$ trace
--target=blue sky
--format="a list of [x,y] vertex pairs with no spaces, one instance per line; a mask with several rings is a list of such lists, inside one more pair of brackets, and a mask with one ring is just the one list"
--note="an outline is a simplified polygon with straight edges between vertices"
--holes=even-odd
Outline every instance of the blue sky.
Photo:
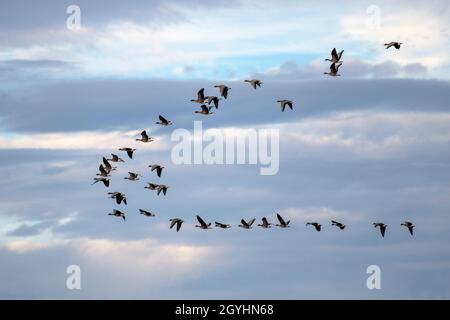
[[[449,35],[450,7],[446,1],[347,1],[343,2],[287,1],[195,1],[186,6],[185,1],[77,1],[81,9],[81,30],[66,29],[66,8],[73,2],[44,0],[30,8],[31,1],[1,1],[0,6],[0,171],[3,181],[0,185],[0,297],[10,299],[146,298],[197,299],[205,298],[330,299],[438,299],[450,297],[450,221],[447,214],[450,207],[450,130]],[[202,123],[205,129],[272,128],[280,129],[280,172],[273,176],[260,176],[258,166],[174,165],[171,161],[171,130],[178,128],[193,129],[194,105],[189,101],[202,86],[211,94],[220,82],[232,87],[228,101]],[[125,144],[138,147],[136,157],[119,167],[108,190],[99,185],[89,186],[102,158]],[[267,217],[274,223],[277,211],[291,221],[291,229],[243,230],[236,227],[241,218]],[[105,191],[124,191],[129,199],[126,223],[105,215],[116,207]],[[332,48],[345,49],[340,78],[325,78],[328,65],[324,61]],[[82,291],[66,290],[66,267],[75,263],[82,269]],[[218,220],[233,224],[233,229],[204,231],[193,227],[197,213],[209,221]],[[374,263],[382,269],[382,290],[366,289],[366,268]],[[166,197],[158,197],[142,188],[146,181],[167,183],[171,187]],[[143,146],[133,141],[144,128],[157,138],[153,144]],[[179,234],[168,229],[168,219],[181,216],[186,222]],[[281,113],[276,101],[284,97],[295,101],[294,111]],[[148,163],[165,164],[163,178],[159,179],[149,172]],[[132,183],[121,179],[130,170],[144,174],[143,182]],[[175,125],[164,129],[155,125],[158,114],[165,114]],[[255,91],[242,81],[255,76],[263,80],[263,87]],[[386,238],[381,238],[371,223],[381,221],[389,225]],[[417,225],[414,238],[399,226],[406,219]],[[401,50],[384,50],[383,43],[395,40],[405,43]],[[320,221],[325,227],[320,234],[304,226],[307,221]],[[330,227],[330,218],[344,221],[349,227],[343,232]],[[137,213],[140,207],[156,212],[158,217],[145,219]],[[373,9],[380,14],[374,28]]]

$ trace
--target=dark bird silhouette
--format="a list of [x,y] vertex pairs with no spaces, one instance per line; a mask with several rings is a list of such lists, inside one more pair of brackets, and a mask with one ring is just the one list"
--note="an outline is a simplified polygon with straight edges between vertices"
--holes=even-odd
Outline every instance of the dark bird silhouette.
[[412,237],[413,233],[413,230],[415,226],[412,222],[406,221],[403,223],[401,223],[401,225],[407,227]]
[[141,209],[139,209],[140,214],[141,214],[147,217],[155,217],[156,215],[148,211]]
[[159,120],[161,121],[157,122],[155,123],[157,124],[161,124],[159,125],[167,126],[172,125],[172,122],[171,121],[164,118],[163,116],[159,115]]
[[391,41],[393,42],[386,43],[383,45],[387,48],[386,49],[392,48],[390,47],[393,47],[398,50],[399,48],[400,50],[400,48],[403,43],[395,42],[397,41]]
[[289,226],[290,220],[286,221],[282,218],[280,214],[277,213],[277,218],[279,222],[280,223],[275,225],[282,228],[288,228]]
[[250,84],[256,91],[257,87],[262,87],[260,86],[264,83],[260,80],[256,79],[251,79],[253,80],[244,80],[244,82],[246,82]]
[[94,182],[90,185],[93,185],[99,182],[103,182],[103,183],[105,187],[109,187],[110,183],[110,179],[105,177],[101,177],[99,178],[94,178]]
[[136,173],[131,172],[127,172],[130,174],[128,175],[130,176],[126,177],[123,178],[131,181],[135,181],[139,180],[139,177],[140,175]]
[[100,164],[99,169],[100,173],[95,174],[98,176],[104,177],[108,177],[110,176],[109,173],[109,171],[108,173],[102,164]]
[[205,102],[209,105],[213,102],[216,109],[218,109],[219,105],[219,103],[220,99],[218,97],[214,96],[209,96],[205,98]]
[[337,52],[336,48],[333,48],[332,52],[331,50],[331,59],[325,59],[325,61],[329,61],[335,63],[336,63],[340,62],[342,55],[344,51],[345,50],[343,50],[338,53]]
[[326,74],[330,76],[340,76],[342,75],[338,74],[339,68],[342,64],[342,62],[337,64],[333,63],[330,66],[330,71],[328,72],[324,72],[324,74]]
[[170,219],[171,224],[170,225],[170,229],[172,229],[176,224],[176,231],[179,232],[184,221],[182,219],[176,218],[172,218],[174,219]]
[[266,217],[263,217],[262,220],[262,224],[258,224],[258,226],[259,226],[266,229],[271,227],[272,224],[268,222],[268,221]]
[[112,171],[116,170],[116,167],[112,167],[112,166],[108,160],[104,157],[103,156],[103,161],[104,167],[106,172],[109,173]]
[[110,197],[109,198],[115,199],[117,204],[120,205],[122,201],[126,206],[127,204],[127,199],[125,194],[120,192],[109,192]]
[[245,229],[251,229],[252,226],[255,220],[255,218],[253,218],[253,219],[247,222],[243,219],[241,219],[241,224],[237,226]]
[[158,197],[162,191],[164,196],[165,196],[168,188],[169,188],[168,186],[164,185],[158,185],[157,189],[156,187]]
[[276,102],[280,103],[282,113],[283,112],[284,112],[287,105],[292,111],[293,109],[293,102],[290,100],[279,100]]
[[125,161],[116,155],[115,154],[111,154],[112,158],[106,160],[113,162],[123,162]]
[[197,215],[196,217],[198,222],[199,222],[200,225],[196,225],[194,226],[202,229],[211,229],[211,223],[209,223],[207,224],[201,217]]
[[199,103],[201,104],[205,102],[204,88],[203,88],[199,90],[197,94],[197,99],[192,99],[189,101]]
[[332,226],[336,226],[340,229],[342,230],[346,228],[346,225],[336,221],[332,220],[331,219],[332,225]]
[[143,188],[145,188],[151,190],[156,190],[159,186],[159,185],[151,183],[147,183],[149,184]]
[[316,230],[316,231],[320,232],[321,230],[321,224],[316,222],[309,222],[305,224],[308,225],[306,226],[310,225],[314,226]]
[[195,113],[201,114],[204,115],[210,115],[214,113],[212,111],[211,113],[212,106],[209,106],[209,107],[203,104],[202,106],[201,104],[201,111],[196,110]]
[[114,209],[113,212],[108,214],[108,215],[112,215],[116,217],[120,217],[123,218],[124,222],[126,220],[125,215],[126,214],[118,210]]
[[140,133],[141,137],[140,139],[136,139],[136,141],[144,142],[145,143],[154,141],[154,139],[148,136],[148,135],[146,131],[147,130],[144,130]]
[[232,89],[225,85],[216,85],[213,87],[218,88],[219,88],[220,92],[220,95],[226,99],[227,99],[229,89],[230,90]]
[[118,149],[119,151],[123,151],[127,152],[128,157],[131,159],[133,158],[133,152],[137,150],[132,148],[126,147]]
[[162,170],[166,167],[163,167],[163,166],[156,164],[152,165],[149,165],[149,168],[150,166],[152,173],[155,169],[156,170],[157,176],[160,177],[161,177]]
[[228,224],[224,224],[219,222],[215,222],[215,227],[218,227],[224,229],[231,228],[231,225]]
[[379,227],[380,229],[380,231],[383,238],[385,236],[385,232],[387,227],[387,225],[383,223],[373,223],[373,224],[375,228]]

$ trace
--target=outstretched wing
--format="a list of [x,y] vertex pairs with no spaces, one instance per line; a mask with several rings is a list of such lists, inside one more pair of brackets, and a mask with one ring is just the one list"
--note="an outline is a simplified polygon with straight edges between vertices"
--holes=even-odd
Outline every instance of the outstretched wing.
[[127,154],[131,160],[133,157],[133,150],[131,149],[129,150],[127,150]]
[[337,60],[339,59],[338,56],[336,48],[333,48],[332,52],[331,53],[332,58]]
[[248,222],[248,225],[250,228],[255,221],[255,218],[254,218]]
[[158,177],[161,177],[162,169],[162,168],[163,167],[159,166],[156,168]]
[[277,213],[277,217],[281,225],[285,225],[286,224],[284,220],[281,216],[281,215]]
[[202,227],[206,228],[207,226],[207,225],[203,219],[199,216],[197,214],[197,219],[199,223],[200,223]]
[[159,118],[161,122],[167,124],[168,123],[168,119],[167,121],[163,116],[159,115]]
[[197,94],[199,100],[204,100],[205,96],[204,98],[204,88],[203,88],[199,90]]

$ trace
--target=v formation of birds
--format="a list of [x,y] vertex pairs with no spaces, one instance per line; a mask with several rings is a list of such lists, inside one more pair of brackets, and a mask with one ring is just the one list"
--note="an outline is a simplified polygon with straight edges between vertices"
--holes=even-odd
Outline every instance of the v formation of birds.
[[[213,115],[212,108],[219,109],[219,104],[223,97],[226,101],[231,88],[223,84],[213,86],[219,90],[219,96],[205,96],[205,88],[198,90],[196,99],[190,101],[200,104],[200,110],[193,111],[194,113],[204,115]],[[119,156],[115,154],[111,154],[111,158],[103,157],[102,162],[92,184],[102,182],[105,187],[109,187],[111,174],[117,169],[111,163],[117,164],[125,161]],[[324,60],[331,62],[328,72],[323,73],[333,77],[340,76],[339,69],[343,64],[342,57],[345,50],[337,51],[335,47],[331,52],[331,57]],[[279,213],[275,214],[279,223],[273,224],[265,217],[262,217],[261,223],[256,226],[267,229],[273,226],[281,228],[290,228],[290,220],[286,221]],[[166,195],[169,187],[163,184],[148,183],[144,188],[154,191],[159,195]],[[108,192],[109,198],[114,199],[117,205],[127,205],[127,199],[125,194],[120,192]],[[169,220],[169,228],[179,232],[184,222],[183,219],[176,217]],[[284,112],[286,108],[293,110],[294,101],[287,99],[280,99],[276,102],[280,104],[281,111]],[[142,143],[149,143],[154,141],[154,138],[150,137],[145,129],[140,133],[141,137],[135,140]],[[198,224],[194,226],[203,229],[211,229],[211,222],[207,222],[201,217],[197,215],[196,217]],[[149,164],[150,172],[155,172],[158,177],[161,177],[164,167],[159,164]],[[243,80],[255,90],[262,87],[263,82],[258,79]],[[251,230],[256,218],[249,220],[242,219],[238,227]],[[376,222],[372,225],[380,230],[381,237],[385,236],[387,225],[381,222]],[[126,221],[126,213],[118,209],[114,209],[109,215],[120,218]],[[121,147],[118,151],[126,152],[129,159],[133,159],[133,156],[136,149],[129,147]],[[155,123],[162,126],[171,126],[172,122],[159,114],[159,120]],[[137,181],[143,176],[134,172],[128,172],[128,176],[123,178],[132,181]],[[415,225],[409,221],[399,224],[407,229],[412,236]],[[331,220],[331,225],[341,230],[346,229],[347,225],[341,222],[335,220]],[[214,227],[222,229],[228,229],[232,227],[230,224],[214,221]],[[322,225],[317,222],[307,222],[305,226],[312,226],[319,233],[322,229]],[[402,44],[398,42],[391,42],[384,44],[386,49],[393,47],[398,50]],[[139,213],[146,217],[156,217],[154,213],[143,209],[139,209]]]

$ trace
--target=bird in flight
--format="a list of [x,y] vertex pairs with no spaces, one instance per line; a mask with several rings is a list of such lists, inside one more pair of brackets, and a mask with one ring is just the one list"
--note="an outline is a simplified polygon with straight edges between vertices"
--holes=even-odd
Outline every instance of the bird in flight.
[[176,218],[172,218],[174,219],[170,219],[171,224],[170,225],[170,229],[172,229],[176,224],[176,230],[178,233],[184,221],[182,219]]
[[224,229],[231,228],[231,225],[218,222],[215,222],[215,227],[218,227]]
[[403,223],[401,223],[401,225],[407,227],[412,237],[413,233],[413,230],[415,226],[412,222],[406,221]]
[[124,213],[119,210],[114,209],[113,212],[108,214],[109,215],[116,216],[114,217],[119,217],[123,218],[124,222],[126,220],[125,215],[125,213]]
[[94,178],[94,182],[90,185],[93,185],[99,182],[103,182],[103,183],[105,187],[109,187],[110,183],[110,179],[105,177],[101,177],[99,178]]
[[140,139],[136,139],[136,141],[144,142],[145,143],[154,141],[155,140],[151,137],[149,137],[146,131],[147,130],[144,130],[140,133],[141,137]]
[[336,226],[340,229],[342,230],[346,228],[346,225],[336,221],[332,220],[331,219],[332,225],[332,226]]
[[123,162],[125,161],[116,155],[115,154],[111,154],[112,158],[106,160],[113,162]]
[[211,229],[211,223],[209,223],[207,224],[201,217],[197,215],[196,217],[198,222],[199,222],[199,225],[196,225],[194,226],[202,229]]
[[130,172],[128,172],[129,176],[127,177],[125,177],[123,178],[131,181],[135,181],[139,180],[139,177],[140,175],[136,173]]
[[189,101],[199,103],[201,104],[205,102],[204,88],[202,88],[198,91],[197,95],[197,99],[192,99]]
[[248,221],[248,222],[243,219],[241,219],[241,224],[237,226],[245,229],[251,229],[252,226],[255,220],[255,218],[251,219],[253,220]]
[[264,83],[260,80],[256,79],[251,79],[253,80],[244,80],[244,82],[246,82],[250,84],[256,91],[257,87],[262,87],[260,86]]
[[290,100],[279,100],[276,102],[280,103],[282,113],[283,112],[284,112],[287,105],[292,111],[293,109],[293,102]]
[[163,116],[159,115],[159,120],[161,121],[157,122],[155,123],[157,124],[161,124],[159,125],[167,126],[172,125],[172,122],[171,121],[164,118]]
[[392,48],[390,47],[393,47],[398,50],[399,48],[400,50],[400,48],[403,43],[400,43],[396,41],[391,41],[393,42],[386,43],[383,45],[387,48],[386,49]]
[[109,198],[115,199],[117,204],[120,205],[122,201],[126,206],[127,204],[127,199],[125,194],[120,192],[110,192],[107,194],[111,196]]
[[156,189],[157,191],[157,195],[159,196],[162,190],[164,197],[166,194],[167,190],[169,187],[165,185],[158,185]]
[[100,164],[99,169],[100,173],[95,174],[98,176],[104,177],[107,177],[111,176],[109,174],[102,164]]
[[228,91],[232,89],[225,85],[216,85],[213,87],[218,88],[219,88],[220,94],[225,99],[227,99]]
[[262,223],[257,225],[259,226],[266,229],[268,228],[272,228],[271,227],[272,224],[268,222],[267,218],[265,217],[262,218]]
[[145,188],[151,190],[156,190],[159,186],[159,185],[151,183],[147,183],[149,184],[143,188]]
[[214,113],[212,111],[211,113],[212,106],[209,106],[209,107],[203,104],[202,106],[201,104],[201,111],[196,110],[195,113],[206,115],[210,115]]
[[137,150],[132,148],[126,147],[124,147],[122,148],[117,149],[120,151],[125,151],[130,159],[134,158],[133,157],[133,152]]
[[205,97],[205,104],[206,102],[209,106],[213,102],[216,109],[218,109],[219,106],[219,102],[221,99],[215,96],[209,96]]
[[150,212],[143,209],[139,209],[140,213],[141,214],[147,217],[155,217],[156,215]]
[[161,177],[162,170],[166,167],[163,167],[163,166],[156,164],[152,165],[149,165],[149,168],[150,166],[152,173],[155,169],[156,170],[157,176],[160,177]]
[[112,167],[112,166],[108,160],[104,157],[103,158],[103,162],[105,171],[108,173],[110,173],[112,171],[116,170],[116,167]]
[[341,62],[337,64],[333,63],[330,66],[330,70],[329,72],[325,72],[323,73],[334,77],[336,76],[340,76],[342,75],[338,74],[339,68],[342,64],[342,62]]
[[335,63],[337,63],[341,61],[342,53],[343,55],[344,50],[342,50],[338,53],[336,49],[337,48],[333,48],[333,50],[331,52],[331,59],[325,59],[325,61],[329,61]]
[[375,228],[379,227],[380,228],[380,232],[383,238],[385,236],[385,232],[387,227],[387,225],[383,223],[373,223],[373,224]]
[[305,224],[308,225],[306,226],[310,225],[314,226],[316,230],[316,231],[320,232],[321,230],[321,224],[316,222],[309,222]]
[[288,228],[289,226],[290,220],[286,221],[282,218],[280,214],[277,213],[277,218],[279,222],[280,223],[275,225],[282,228]]

